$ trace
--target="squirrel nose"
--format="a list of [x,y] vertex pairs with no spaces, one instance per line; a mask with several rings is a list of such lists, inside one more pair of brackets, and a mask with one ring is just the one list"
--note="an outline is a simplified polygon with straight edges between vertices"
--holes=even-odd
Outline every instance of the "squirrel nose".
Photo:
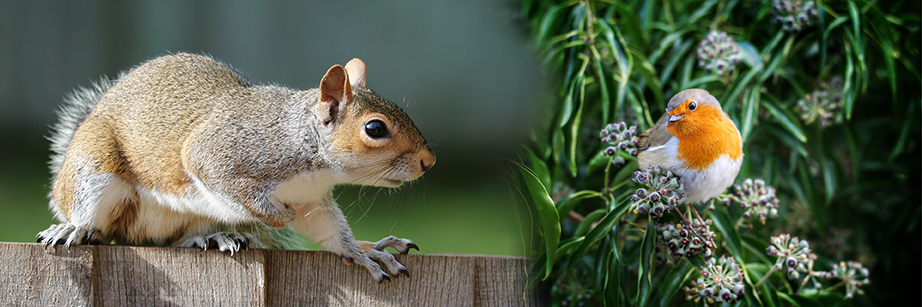
[[421,150],[419,154],[420,167],[422,172],[426,172],[435,164],[436,160],[434,153],[428,148],[425,150]]
[[428,165],[423,161],[421,159],[420,164],[420,166],[423,172],[424,172],[428,171],[431,168],[432,164],[428,164]]

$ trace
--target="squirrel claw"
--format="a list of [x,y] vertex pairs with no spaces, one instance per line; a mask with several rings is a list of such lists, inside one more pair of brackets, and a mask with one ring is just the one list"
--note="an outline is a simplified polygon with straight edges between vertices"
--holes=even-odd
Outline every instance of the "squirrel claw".
[[378,251],[382,251],[386,248],[389,247],[393,248],[402,254],[407,254],[410,249],[415,249],[419,251],[418,245],[414,243],[407,239],[399,238],[393,236],[389,236],[373,243],[373,249]]
[[403,274],[407,276],[408,277],[410,277],[410,274],[408,270],[404,268],[401,268],[399,271],[398,275]]
[[60,244],[64,245],[65,248],[69,248],[73,245],[90,244],[94,244],[99,242],[99,232],[88,228],[67,223],[63,224],[52,225],[44,231],[40,232],[37,236],[37,243],[41,243],[46,247],[53,245]]
[[229,252],[232,257],[238,251],[247,249],[255,243],[252,241],[257,239],[247,234],[231,232],[219,232],[206,236],[194,236],[184,241],[180,246],[185,247],[199,247],[204,250],[211,249],[217,249],[223,252]]
[[378,283],[382,283],[385,280],[389,282],[391,281],[391,279],[389,275],[385,273],[382,273],[381,278],[378,282]]

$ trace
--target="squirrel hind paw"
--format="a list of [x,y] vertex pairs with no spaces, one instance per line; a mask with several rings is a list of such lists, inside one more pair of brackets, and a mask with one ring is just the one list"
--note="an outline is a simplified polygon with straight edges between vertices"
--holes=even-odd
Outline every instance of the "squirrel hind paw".
[[193,236],[184,241],[178,246],[187,247],[200,248],[204,250],[211,249],[217,249],[223,252],[229,252],[232,256],[238,251],[247,249],[251,246],[261,246],[257,238],[247,233],[227,232],[219,232],[205,236]]
[[419,251],[419,246],[408,239],[400,238],[393,236],[389,236],[373,243],[372,248],[378,251],[383,251],[385,248],[390,247],[396,250],[402,254],[407,254],[411,248]]
[[37,234],[37,242],[47,246],[60,244],[67,248],[74,245],[89,244],[98,244],[100,241],[99,231],[67,223],[60,224],[52,225],[47,229]]

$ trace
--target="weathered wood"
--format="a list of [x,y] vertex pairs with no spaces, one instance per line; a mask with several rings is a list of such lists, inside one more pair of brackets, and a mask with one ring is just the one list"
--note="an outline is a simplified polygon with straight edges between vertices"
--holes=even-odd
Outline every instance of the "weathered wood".
[[526,258],[518,257],[471,255],[397,255],[398,260],[409,269],[411,276],[400,276],[381,284],[376,283],[365,269],[355,265],[347,266],[335,254],[319,251],[248,250],[231,255],[215,251],[203,251],[195,249],[118,246],[78,246],[67,250],[59,246],[47,249],[38,244],[0,243],[0,259],[3,263],[0,276],[0,306],[30,305],[161,306],[494,306],[541,306],[534,293],[526,291]]

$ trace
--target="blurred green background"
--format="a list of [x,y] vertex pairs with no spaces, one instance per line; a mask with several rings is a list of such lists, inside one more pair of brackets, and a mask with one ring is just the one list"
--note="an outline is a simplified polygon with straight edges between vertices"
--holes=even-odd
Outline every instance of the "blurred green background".
[[404,107],[436,151],[439,163],[422,179],[401,190],[365,189],[363,198],[358,188],[340,188],[335,191],[358,239],[375,240],[388,235],[410,238],[420,245],[424,253],[469,253],[523,255],[528,213],[514,206],[501,171],[508,169],[506,159],[515,158],[514,148],[523,140],[540,109],[528,105],[544,96],[539,92],[543,76],[534,59],[525,31],[515,22],[519,9],[517,2],[485,1],[306,1],[302,2],[208,1],[35,1],[0,1],[0,241],[33,242],[35,234],[55,222],[46,202],[50,177],[46,162],[49,156],[47,136],[61,98],[79,86],[88,86],[102,75],[113,76],[144,61],[174,51],[205,53],[232,65],[252,81],[302,88],[316,87],[327,68],[358,56],[368,65],[370,89]]

